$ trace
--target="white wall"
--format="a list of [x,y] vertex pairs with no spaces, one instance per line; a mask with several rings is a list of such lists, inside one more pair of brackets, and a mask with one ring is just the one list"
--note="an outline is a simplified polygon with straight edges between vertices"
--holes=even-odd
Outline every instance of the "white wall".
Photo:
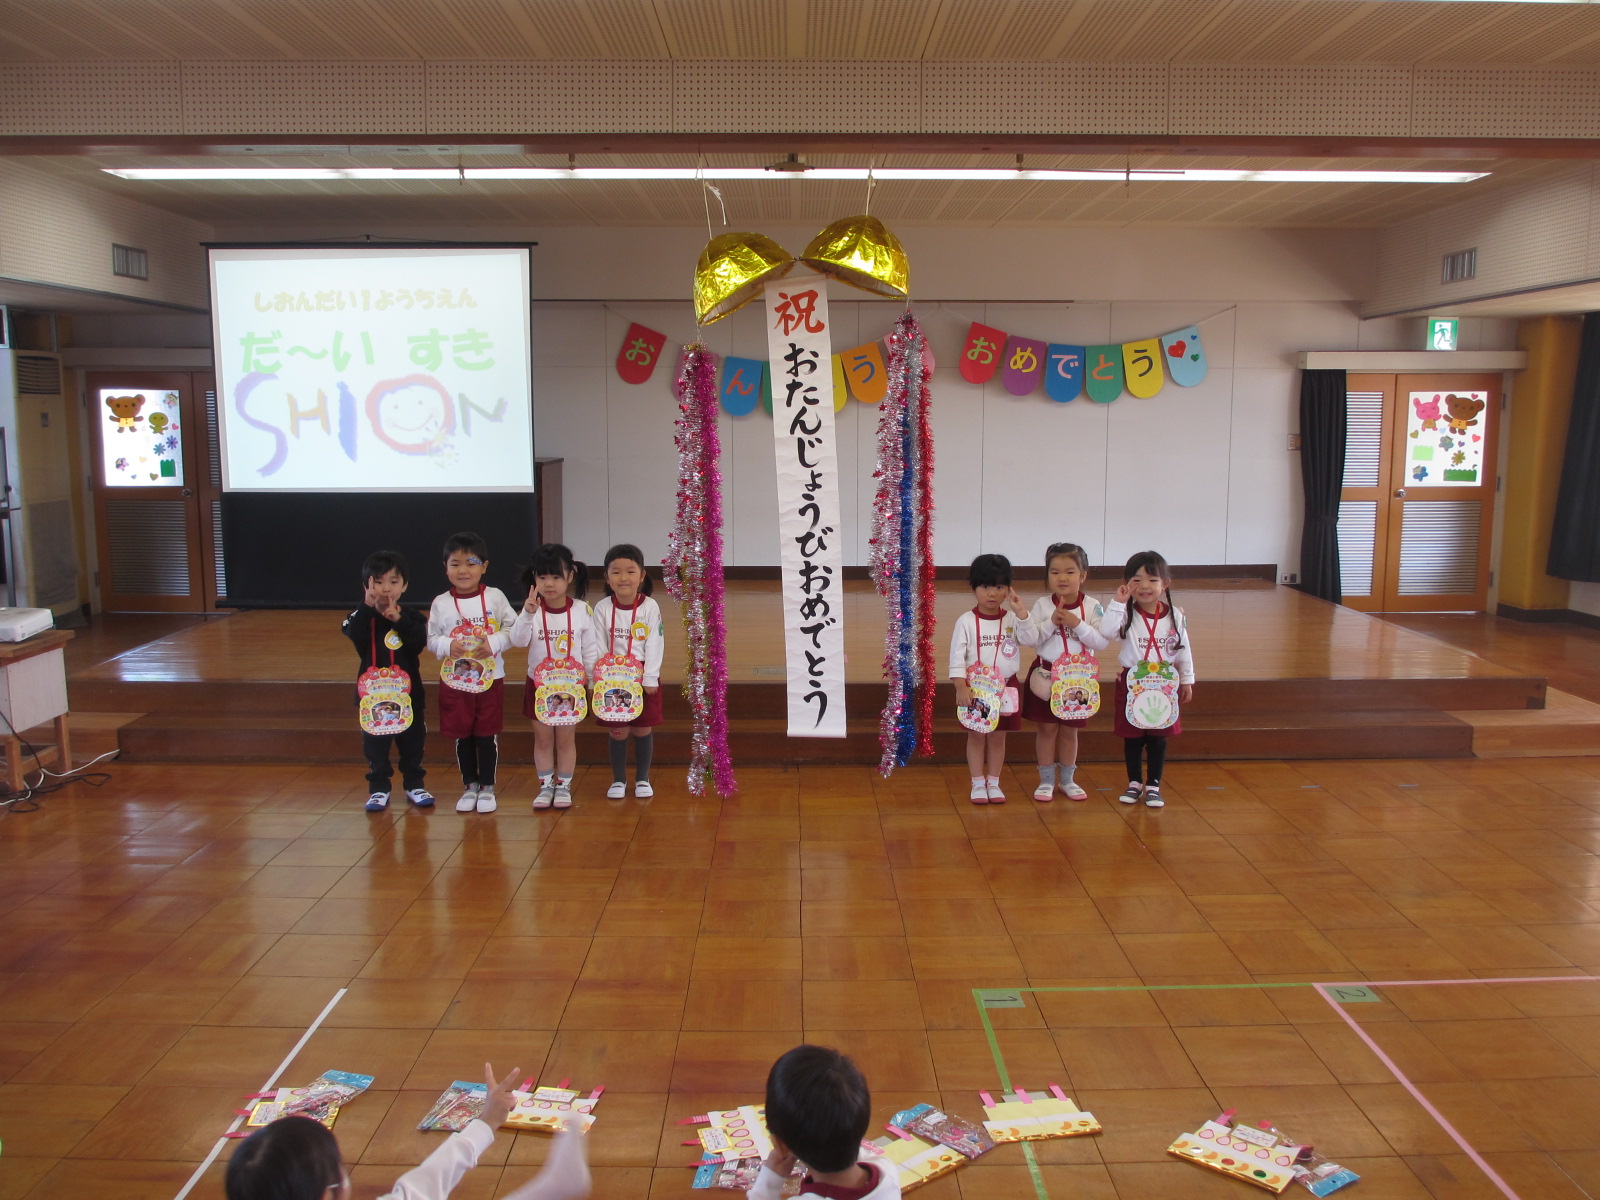
[[1568,608],[1595,616],[1600,616],[1600,584],[1573,581],[1569,585]]

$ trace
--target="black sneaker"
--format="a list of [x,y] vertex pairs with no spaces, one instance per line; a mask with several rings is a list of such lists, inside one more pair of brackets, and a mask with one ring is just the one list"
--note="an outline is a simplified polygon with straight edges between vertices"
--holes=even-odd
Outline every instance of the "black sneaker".
[[1143,795],[1143,788],[1141,784],[1135,781],[1130,781],[1128,787],[1118,798],[1121,803],[1128,805],[1138,804]]

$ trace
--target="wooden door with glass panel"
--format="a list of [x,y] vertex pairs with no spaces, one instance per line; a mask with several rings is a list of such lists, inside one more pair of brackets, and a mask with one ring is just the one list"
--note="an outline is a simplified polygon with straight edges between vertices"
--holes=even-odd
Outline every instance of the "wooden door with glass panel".
[[1347,379],[1347,449],[1338,529],[1343,602],[1362,611],[1482,611],[1487,605],[1493,509],[1496,486],[1496,435],[1501,393],[1499,374],[1351,375]]

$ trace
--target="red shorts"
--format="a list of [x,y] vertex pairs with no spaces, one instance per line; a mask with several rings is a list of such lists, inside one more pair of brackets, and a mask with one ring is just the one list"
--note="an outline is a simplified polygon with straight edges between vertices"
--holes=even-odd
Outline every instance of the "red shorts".
[[504,709],[504,679],[496,679],[488,690],[476,693],[466,692],[444,685],[439,688],[439,731],[442,736],[454,739],[497,735],[503,731]]

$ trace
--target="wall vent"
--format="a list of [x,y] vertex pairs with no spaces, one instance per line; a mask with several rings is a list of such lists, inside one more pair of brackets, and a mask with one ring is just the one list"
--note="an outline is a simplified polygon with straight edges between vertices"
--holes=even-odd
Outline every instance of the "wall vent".
[[1441,282],[1445,284],[1473,279],[1476,275],[1476,247],[1445,255],[1442,262]]
[[119,244],[112,244],[112,267],[114,275],[148,281],[149,275],[148,251]]
[[61,360],[53,356],[46,355],[19,353],[15,359],[16,392],[23,395],[48,396],[62,396]]

